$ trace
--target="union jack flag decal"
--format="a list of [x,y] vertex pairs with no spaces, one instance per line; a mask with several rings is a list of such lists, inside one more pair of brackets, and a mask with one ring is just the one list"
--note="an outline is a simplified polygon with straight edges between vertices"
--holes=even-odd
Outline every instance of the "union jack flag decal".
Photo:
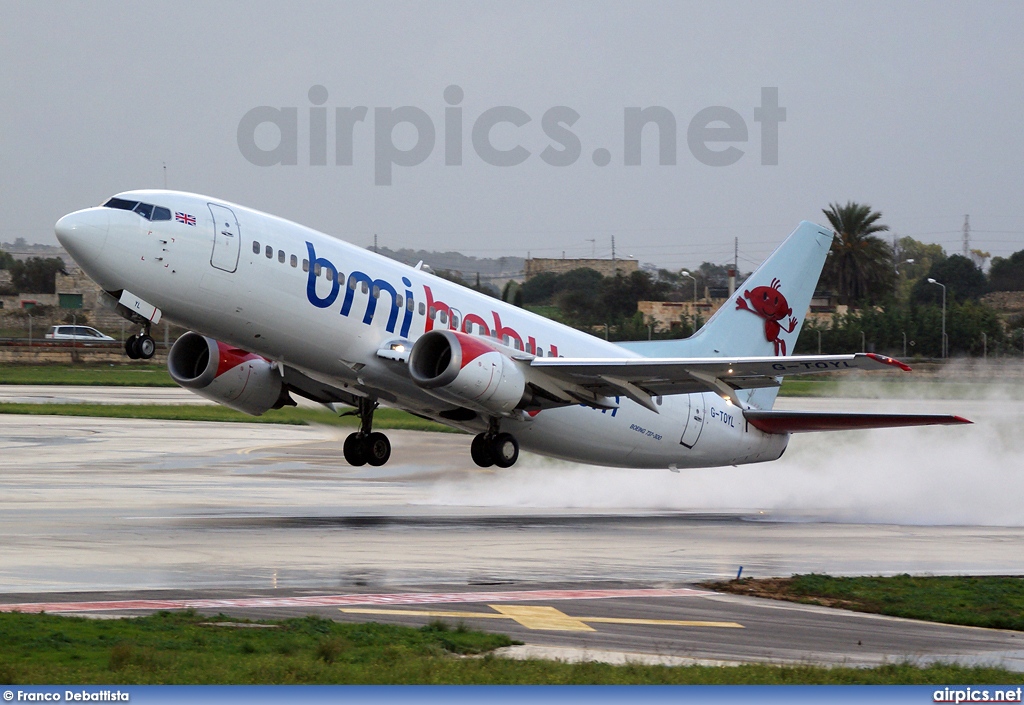
[[194,226],[196,225],[196,218],[192,215],[186,213],[180,212],[175,212],[175,218],[177,222],[183,223],[187,225]]

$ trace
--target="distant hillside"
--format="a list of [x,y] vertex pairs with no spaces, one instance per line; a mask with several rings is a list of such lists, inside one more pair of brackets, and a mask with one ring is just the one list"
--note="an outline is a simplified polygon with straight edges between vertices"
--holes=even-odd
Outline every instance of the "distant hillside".
[[439,252],[407,249],[392,250],[386,247],[378,247],[378,253],[385,256],[408,265],[413,266],[422,261],[434,270],[449,270],[457,273],[467,281],[472,281],[478,272],[482,280],[494,280],[521,277],[524,269],[524,259],[520,257],[480,258],[468,256],[457,252]]

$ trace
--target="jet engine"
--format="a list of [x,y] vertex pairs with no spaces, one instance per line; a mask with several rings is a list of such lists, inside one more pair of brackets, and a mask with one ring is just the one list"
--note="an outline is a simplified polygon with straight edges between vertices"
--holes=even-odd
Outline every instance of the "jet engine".
[[510,412],[523,401],[526,385],[525,376],[515,361],[486,340],[463,333],[449,330],[435,330],[425,334],[416,341],[410,353],[408,367],[410,375],[416,384],[443,400],[478,409],[490,414],[502,414]]
[[269,410],[295,404],[288,394],[280,374],[269,361],[260,356],[193,332],[187,332],[174,343],[168,356],[168,367],[170,375],[175,382],[201,396],[247,414],[258,416]]

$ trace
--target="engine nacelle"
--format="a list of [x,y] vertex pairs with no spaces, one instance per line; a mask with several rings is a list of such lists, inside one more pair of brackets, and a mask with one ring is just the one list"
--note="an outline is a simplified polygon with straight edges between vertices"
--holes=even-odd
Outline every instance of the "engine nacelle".
[[409,373],[416,384],[442,399],[465,406],[474,407],[488,413],[509,413],[522,402],[526,388],[525,376],[515,361],[483,339],[459,332],[447,330],[435,330],[422,335],[412,347],[408,363]]
[[206,398],[247,414],[258,416],[271,409],[294,404],[288,395],[280,374],[270,362],[260,356],[193,332],[187,332],[178,339],[171,348],[167,362],[170,375],[176,383]]

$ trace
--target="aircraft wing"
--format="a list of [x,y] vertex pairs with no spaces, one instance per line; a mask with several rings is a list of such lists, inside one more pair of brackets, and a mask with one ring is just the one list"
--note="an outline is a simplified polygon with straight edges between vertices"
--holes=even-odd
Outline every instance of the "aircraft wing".
[[622,395],[656,412],[653,396],[713,391],[731,399],[738,406],[742,406],[734,394],[737,390],[780,386],[779,376],[855,370],[874,370],[894,367],[910,372],[910,367],[892,358],[872,353],[854,354],[776,357],[690,358],[534,358],[529,361],[530,369],[541,373],[545,379],[539,385],[550,393],[556,393],[549,380],[566,396],[586,404],[602,405],[601,398]]
[[791,411],[761,410],[744,410],[743,415],[751,425],[766,433],[785,433],[901,427],[911,426],[968,424],[973,423],[963,417],[952,415],[892,414]]

